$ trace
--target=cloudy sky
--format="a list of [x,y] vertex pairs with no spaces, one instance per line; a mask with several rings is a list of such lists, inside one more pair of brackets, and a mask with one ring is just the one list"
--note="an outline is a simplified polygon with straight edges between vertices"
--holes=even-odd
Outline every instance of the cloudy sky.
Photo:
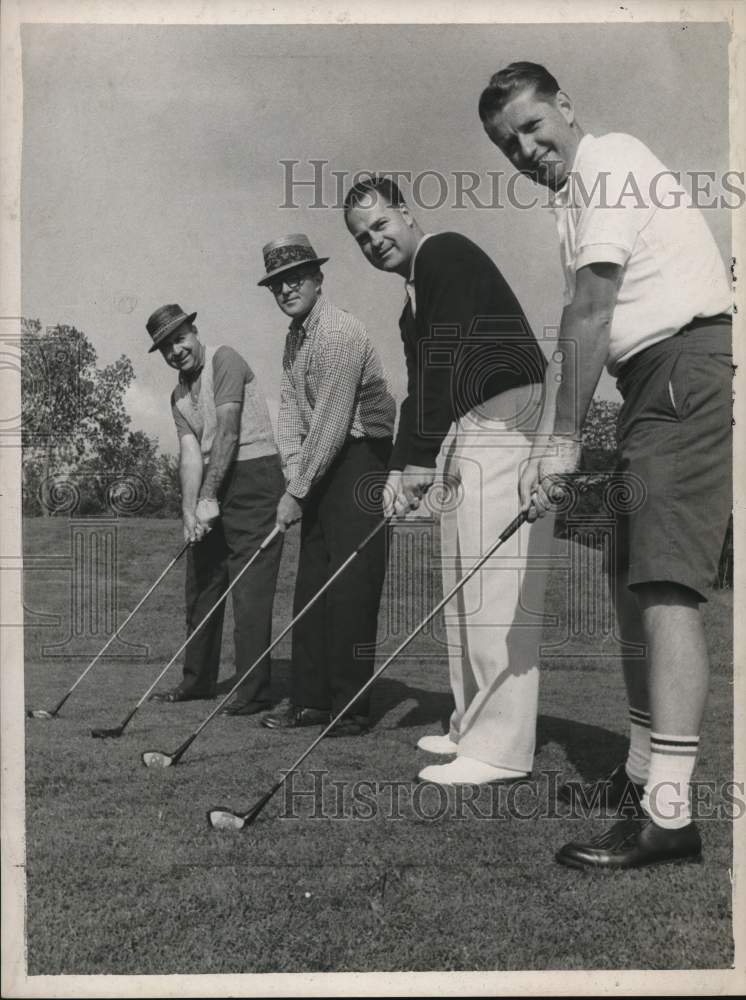
[[[307,232],[320,255],[329,256],[325,288],[330,298],[362,319],[378,345],[399,399],[405,384],[397,321],[404,297],[400,279],[372,271],[349,236],[335,202],[337,187],[359,170],[439,171],[449,184],[445,205],[417,212],[426,231],[458,229],[486,248],[512,283],[537,334],[559,321],[562,288],[553,215],[542,205],[523,210],[506,204],[507,164],[482,132],[475,107],[491,72],[518,58],[546,63],[574,99],[581,126],[595,135],[618,130],[638,135],[672,170],[723,172],[728,166],[728,32],[725,24],[671,24],[213,26],[27,25],[23,28],[22,310],[46,324],[72,323],[89,335],[103,364],[125,352],[133,361],[137,378],[128,400],[134,426],[158,435],[165,450],[175,448],[167,398],[174,377],[158,356],[149,355],[145,322],[153,308],[170,301],[197,312],[203,340],[232,345],[245,355],[275,406],[286,322],[267,290],[258,288],[264,242],[289,232]],[[288,160],[297,160],[296,178],[312,178],[311,160],[322,160],[326,207],[313,207],[313,190],[296,188],[296,208],[285,207]],[[496,183],[488,172],[501,171],[496,207],[458,206],[455,174],[476,172],[480,202],[493,201]],[[725,260],[730,256],[730,211],[713,209],[706,213]],[[423,200],[432,205],[442,193],[430,174],[419,189]],[[515,193],[527,202],[537,191],[521,179]],[[606,378],[601,393],[613,397],[613,384]]]

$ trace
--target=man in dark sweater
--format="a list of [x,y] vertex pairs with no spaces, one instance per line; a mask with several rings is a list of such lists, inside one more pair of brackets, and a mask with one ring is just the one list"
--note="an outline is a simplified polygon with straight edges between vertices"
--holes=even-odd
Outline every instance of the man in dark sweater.
[[[399,323],[409,377],[387,483],[387,513],[416,508],[435,478],[437,457],[443,451],[445,484],[458,491],[442,506],[441,529],[443,587],[450,590],[520,509],[516,486],[521,465],[529,458],[534,437],[552,425],[552,393],[540,413],[546,361],[516,297],[491,259],[469,239],[456,233],[425,234],[407,207],[397,186],[390,179],[373,177],[352,187],[345,200],[346,223],[366,258],[376,268],[404,278],[407,296]],[[423,768],[419,777],[446,785],[514,781],[532,770],[538,697],[538,657],[546,566],[554,525],[536,522],[513,537],[509,549],[491,560],[463,588],[446,616],[451,682],[455,703],[448,735],[425,735],[417,745],[428,752],[457,755],[450,763]]]

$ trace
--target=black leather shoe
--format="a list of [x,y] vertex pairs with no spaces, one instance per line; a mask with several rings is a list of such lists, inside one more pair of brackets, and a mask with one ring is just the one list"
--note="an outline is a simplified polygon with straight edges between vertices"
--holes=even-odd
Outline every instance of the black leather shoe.
[[330,716],[328,711],[311,708],[290,705],[285,711],[266,715],[261,722],[262,726],[271,729],[283,729],[307,726],[328,724]]
[[175,703],[196,700],[209,700],[215,697],[214,691],[209,693],[204,691],[189,689],[183,689],[178,687],[169,691],[157,691],[150,695],[149,700],[157,702],[170,703]]
[[621,817],[644,817],[641,802],[645,786],[633,782],[626,773],[625,765],[622,763],[615,768],[607,778],[584,786],[578,782],[569,782],[560,786],[557,793],[560,800],[582,810],[586,814],[598,808],[607,813],[615,813]]
[[618,822],[597,838],[586,843],[572,842],[563,846],[555,855],[557,861],[566,866],[582,869],[627,869],[678,861],[701,861],[701,841],[699,833],[693,821],[681,829],[665,829],[654,824],[650,817],[625,819]]
[[365,735],[369,730],[369,724],[367,718],[360,716],[346,716],[339,720],[329,731],[326,735],[329,738]]
[[271,707],[269,702],[248,702],[235,700],[225,705],[218,714],[226,716],[250,716],[267,710]]

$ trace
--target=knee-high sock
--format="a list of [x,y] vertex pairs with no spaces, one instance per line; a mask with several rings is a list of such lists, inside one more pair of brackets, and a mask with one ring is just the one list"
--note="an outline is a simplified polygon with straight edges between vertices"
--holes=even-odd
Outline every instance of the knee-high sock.
[[670,735],[652,732],[650,737],[651,747],[650,768],[643,798],[643,808],[657,825],[671,829],[684,828],[691,820],[691,814],[689,797],[690,785],[700,740],[697,735],[692,736]]
[[648,776],[650,765],[650,724],[650,713],[629,706],[630,728],[630,741],[627,759],[625,767],[628,777],[637,784],[644,784]]

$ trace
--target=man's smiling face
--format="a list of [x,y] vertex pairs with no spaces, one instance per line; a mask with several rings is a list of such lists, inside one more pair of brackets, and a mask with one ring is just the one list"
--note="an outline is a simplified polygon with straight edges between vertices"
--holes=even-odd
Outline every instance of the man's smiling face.
[[321,287],[323,278],[319,267],[300,266],[288,270],[268,283],[268,287],[273,294],[280,309],[288,316],[296,320],[303,321],[311,311],[321,293]]
[[368,196],[347,211],[346,222],[350,232],[371,264],[378,269],[399,274],[408,279],[420,234],[406,206],[402,205],[398,207],[388,204],[386,198],[372,190]]
[[198,338],[197,329],[194,325],[184,323],[169,335],[159,346],[160,352],[169,365],[184,374],[189,374],[199,369],[202,363],[202,346]]
[[485,131],[493,143],[497,145],[517,170],[535,182],[556,191],[563,186],[572,167],[580,138],[580,132],[574,127],[574,111],[570,100],[561,90],[553,97],[543,97],[537,94],[534,88],[524,88],[505,104],[502,110],[492,113],[484,123]]

